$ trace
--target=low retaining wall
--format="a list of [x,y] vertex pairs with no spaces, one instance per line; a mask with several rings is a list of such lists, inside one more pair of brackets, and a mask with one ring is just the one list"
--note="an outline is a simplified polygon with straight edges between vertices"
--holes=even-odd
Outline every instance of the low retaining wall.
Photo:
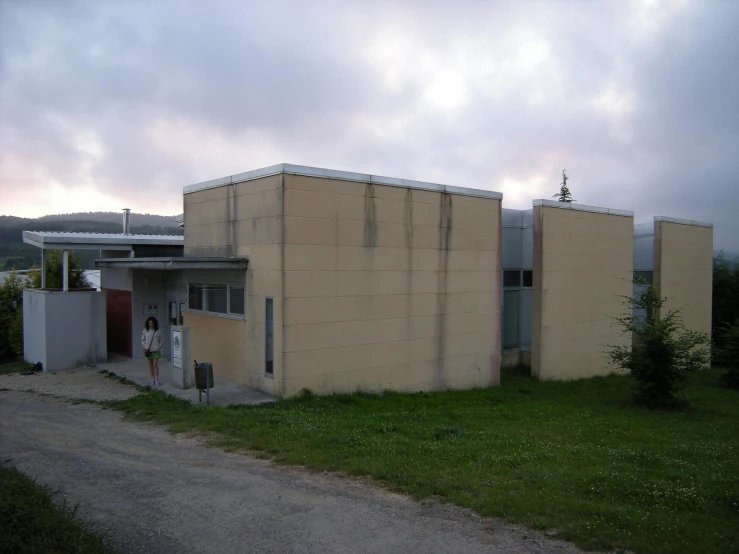
[[23,300],[24,359],[30,363],[42,362],[44,371],[52,371],[68,369],[105,362],[107,358],[106,317],[105,293],[87,289],[65,292],[45,290],[25,289]]

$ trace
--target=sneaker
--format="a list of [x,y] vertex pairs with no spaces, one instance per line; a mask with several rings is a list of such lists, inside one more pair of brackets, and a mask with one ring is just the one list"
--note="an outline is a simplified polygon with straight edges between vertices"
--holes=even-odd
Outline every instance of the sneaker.
[[164,385],[159,381],[155,381],[155,386],[160,386],[160,387]]
[[148,386],[155,386],[157,383],[157,381],[153,380],[151,380],[148,384]]

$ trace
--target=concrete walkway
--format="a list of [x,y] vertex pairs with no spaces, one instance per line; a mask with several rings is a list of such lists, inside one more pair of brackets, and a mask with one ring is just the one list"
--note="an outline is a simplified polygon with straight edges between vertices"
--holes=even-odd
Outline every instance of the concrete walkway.
[[[235,405],[255,405],[276,402],[276,398],[261,391],[218,377],[217,372],[214,372],[214,387],[210,393],[210,405],[220,406]],[[120,357],[111,362],[97,365],[97,369],[110,371],[121,377],[125,377],[141,386],[147,386],[151,378],[146,360]],[[163,385],[157,388],[170,395],[195,403],[199,402],[199,392],[196,388],[183,390],[174,386],[172,378],[172,367],[169,360],[160,359],[160,380]],[[202,393],[202,403],[206,404],[206,394]]]

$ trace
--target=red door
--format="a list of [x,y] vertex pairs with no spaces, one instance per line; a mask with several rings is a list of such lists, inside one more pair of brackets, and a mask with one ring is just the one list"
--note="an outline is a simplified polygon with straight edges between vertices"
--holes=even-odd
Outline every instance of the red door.
[[107,344],[108,352],[117,353],[128,357],[132,357],[132,292],[123,290],[111,289],[102,289],[106,294],[107,339]]

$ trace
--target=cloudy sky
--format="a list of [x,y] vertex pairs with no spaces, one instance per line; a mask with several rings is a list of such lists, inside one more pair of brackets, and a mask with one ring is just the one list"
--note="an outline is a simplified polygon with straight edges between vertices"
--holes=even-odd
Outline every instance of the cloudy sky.
[[530,208],[532,198],[550,197],[557,190],[562,168],[567,168],[574,197],[581,203],[633,210],[639,223],[659,214],[715,222],[715,246],[739,251],[739,2],[734,0],[490,1],[213,1],[0,0],[0,214],[32,217],[51,213],[121,209],[168,214],[181,213],[183,185],[284,162],[503,191],[505,207]]

